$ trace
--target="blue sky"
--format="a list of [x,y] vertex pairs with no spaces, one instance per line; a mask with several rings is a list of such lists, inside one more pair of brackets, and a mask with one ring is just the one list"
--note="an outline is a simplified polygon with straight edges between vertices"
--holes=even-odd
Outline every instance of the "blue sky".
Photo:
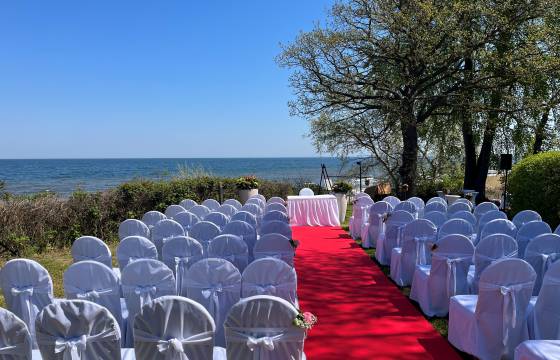
[[300,31],[312,29],[314,22],[323,21],[332,0],[144,1],[99,0],[93,1],[3,1],[0,7],[0,158],[175,157],[298,156],[316,156],[309,139],[303,137],[309,129],[305,120],[289,116],[288,102],[293,96],[288,84],[289,70],[279,68],[274,59],[280,52],[279,44],[292,41]]

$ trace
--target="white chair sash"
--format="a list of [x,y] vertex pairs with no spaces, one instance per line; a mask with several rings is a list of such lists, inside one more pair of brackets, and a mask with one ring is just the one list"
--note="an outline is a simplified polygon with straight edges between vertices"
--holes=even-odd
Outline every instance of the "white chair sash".
[[446,279],[447,297],[450,298],[456,295],[457,291],[457,271],[456,267],[458,263],[472,259],[472,256],[461,256],[460,254],[440,253],[434,253],[431,258],[437,259],[443,261],[447,264],[447,268]]
[[560,256],[560,254],[556,253],[550,253],[546,254],[539,254],[542,258],[541,273],[543,277],[546,273],[546,272],[552,263],[556,261]]
[[220,295],[226,292],[240,291],[240,284],[235,284],[229,285],[215,284],[217,285],[197,284],[189,284],[188,286],[192,288],[201,289],[201,292],[204,298],[210,299],[209,309],[208,310],[214,319],[216,324],[221,324],[220,320]]
[[155,285],[123,285],[122,288],[124,294],[129,294],[133,293],[139,297],[140,303],[140,309],[147,303],[151,301],[156,294],[158,290],[163,291],[169,291],[174,292],[175,289],[169,288],[167,284],[157,284]]
[[413,237],[416,247],[416,265],[428,265],[428,260],[426,257],[426,243],[434,243],[436,239],[436,234],[431,235],[427,235],[417,236]]
[[23,319],[22,319],[28,326],[31,335],[33,339],[35,335],[35,319],[38,313],[37,308],[33,305],[32,301],[32,297],[34,293],[48,294],[52,291],[50,285],[43,285],[41,286],[25,286],[21,287],[15,286],[11,288],[10,292],[13,297],[17,297],[19,301]]
[[96,261],[104,264],[111,263],[112,259],[111,255],[104,254],[96,256],[91,256],[80,254],[82,255],[74,255],[75,262],[90,260],[91,261]]
[[104,295],[111,295],[115,294],[119,291],[114,288],[106,288],[90,290],[84,290],[80,288],[76,287],[72,285],[66,284],[64,289],[69,293],[75,295],[77,299],[86,300],[94,302]]
[[25,358],[27,356],[24,349],[25,343],[21,343],[19,344],[2,347],[0,347],[0,355],[6,355],[17,356]]
[[296,288],[296,284],[292,282],[287,283],[277,284],[252,284],[254,283],[249,284],[245,283],[244,286],[246,289],[254,291],[259,295],[268,294],[272,295],[276,295],[278,291],[291,291]]
[[502,330],[502,342],[504,346],[507,346],[509,335],[509,328],[515,328],[517,324],[516,294],[520,291],[527,288],[532,288],[535,282],[531,281],[525,283],[515,284],[507,286],[481,282],[479,285],[479,291],[499,291],[502,296],[503,305],[502,306],[503,311]]
[[188,268],[188,265],[194,257],[186,256],[188,257],[173,257],[175,265],[175,270],[176,290],[176,294],[181,295],[185,274]]
[[186,345],[213,345],[213,340],[214,332],[205,332],[193,335],[186,338],[172,338],[167,340],[163,340],[160,338],[144,331],[135,328],[135,341],[147,343],[156,343],[159,352],[165,355],[165,360],[195,360],[190,358],[185,354],[184,347]]
[[[268,354],[275,349],[275,344],[281,342],[301,341],[304,338],[303,329],[293,328],[287,328],[283,329],[277,328],[226,328],[226,337],[229,342],[245,343],[253,354],[253,360],[267,360],[272,357]],[[256,333],[262,334],[264,335],[252,335]]]
[[90,335],[83,335],[79,337],[65,338],[57,338],[59,337],[43,334],[38,334],[37,339],[39,345],[52,346],[54,342],[54,351],[56,354],[63,353],[63,360],[81,360],[84,351],[87,347],[87,343],[97,342],[101,342],[109,340],[119,340],[119,332],[117,327],[113,329],[108,329],[98,334],[89,336]]

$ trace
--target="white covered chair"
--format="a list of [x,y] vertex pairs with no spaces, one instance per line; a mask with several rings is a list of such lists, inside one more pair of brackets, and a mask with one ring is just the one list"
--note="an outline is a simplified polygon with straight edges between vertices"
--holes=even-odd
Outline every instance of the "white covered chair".
[[174,295],[176,290],[175,279],[172,270],[168,268],[165,264],[157,260],[145,259],[141,259],[131,263],[124,268],[121,279],[122,285],[122,290],[128,311],[128,317],[125,343],[127,347],[133,347],[133,335],[132,328],[135,316],[139,313],[143,305],[159,297],[166,295]]
[[524,225],[529,222],[536,221],[542,221],[542,219],[540,215],[535,211],[531,210],[523,210],[518,213],[513,217],[512,221],[516,226],[519,229]]
[[204,217],[210,213],[211,211],[209,208],[203,205],[196,205],[189,209],[188,211],[196,215],[200,220],[204,220]]
[[381,200],[387,202],[393,207],[393,210],[401,201],[401,200],[394,196],[393,196],[389,195],[391,196],[387,196]]
[[424,209],[424,213],[435,212],[433,211],[438,212],[446,214],[447,212],[447,205],[444,203],[439,201],[435,201],[427,204],[426,205]]
[[259,240],[256,243],[253,251],[255,259],[258,259],[267,257],[271,257],[283,260],[291,266],[294,267],[293,257],[294,259],[294,249],[288,238],[278,233],[269,233],[261,236]]
[[526,340],[515,349],[514,360],[551,360],[560,359],[560,340]]
[[424,215],[424,219],[431,221],[438,229],[448,220],[446,213],[442,212],[434,211],[430,211],[432,212],[426,212]]
[[203,207],[204,206],[205,206],[212,211],[216,211],[221,205],[217,200],[213,199],[207,199],[202,202]]
[[242,297],[246,298],[257,295],[268,295],[280,297],[286,300],[297,307],[297,277],[295,269],[282,260],[273,258],[261,258],[249,264],[242,274]]
[[176,294],[182,296],[186,296],[187,292],[187,288],[185,279],[188,268],[204,257],[202,245],[196,240],[192,238],[184,236],[170,238],[164,245],[162,251],[162,260],[174,273],[176,285]]
[[208,257],[221,258],[229,261],[236,266],[241,274],[248,265],[248,246],[240,236],[229,234],[222,234],[211,240],[208,247]]
[[186,211],[175,215],[174,220],[180,224],[183,228],[186,236],[189,232],[194,225],[200,221],[200,219],[194,214],[188,211]]
[[288,213],[286,206],[280,203],[268,203],[265,208],[265,213],[272,211],[278,211],[282,212],[286,214]]
[[7,262],[0,271],[0,282],[5,301],[8,309],[25,322],[30,332],[34,346],[36,349],[35,336],[35,320],[37,315],[44,307],[53,302],[53,286],[51,278],[45,268],[35,261],[27,259],[15,259]]
[[471,212],[473,209],[473,203],[469,200],[465,198],[459,198],[454,201],[454,203],[463,203],[469,206]]
[[405,211],[413,215],[415,219],[418,218],[418,210],[413,202],[407,200],[399,203],[394,207],[393,211]]
[[230,222],[237,221],[241,221],[245,222],[249,224],[256,230],[257,228],[257,220],[255,215],[247,211],[240,211],[234,215],[231,219]]
[[407,201],[412,202],[415,206],[418,214],[418,218],[422,218],[424,213],[425,204],[423,200],[421,198],[417,197],[412,197],[407,200]]
[[447,202],[442,197],[436,196],[438,197],[433,197],[431,198],[427,201],[426,205],[436,202],[438,202],[446,206],[447,208]]
[[548,269],[544,277],[538,296],[532,296],[528,310],[528,326],[530,338],[538,340],[560,340],[560,321],[557,320],[560,318],[560,307],[558,307],[560,300],[560,262],[554,262]]
[[126,312],[124,318],[120,298],[120,287],[119,280],[112,270],[105,265],[94,261],[82,261],[72,265],[64,272],[63,281],[64,292],[67,299],[72,300],[87,300],[100,305],[108,309],[115,318],[120,327],[121,334],[125,334],[126,330]]
[[179,205],[186,209],[188,211],[193,207],[199,204],[195,201],[191,199],[185,199],[180,202]]
[[254,246],[257,241],[257,233],[255,227],[245,221],[235,220],[227,224],[224,229],[223,234],[230,234],[235,235],[241,237],[246,244],[248,248],[248,263],[252,262],[254,258],[253,251]]
[[[550,266],[555,262],[560,259],[560,236],[555,234],[544,234],[536,237],[526,247],[525,259],[534,269],[537,275],[533,294],[538,295],[541,288],[542,280]],[[559,341],[560,339],[560,332],[559,334]]]
[[536,275],[530,265],[521,259],[504,259],[491,265],[485,270],[480,279],[480,295],[459,295],[451,298],[449,310],[449,328],[448,339],[458,349],[482,359],[492,359],[511,358],[516,347],[528,337],[526,321],[526,311],[530,298]]
[[156,246],[158,252],[158,256],[161,260],[162,250],[163,246],[167,240],[177,236],[184,236],[185,234],[183,227],[177,222],[171,219],[165,219],[160,221],[152,228],[151,233],[151,240]]
[[299,196],[313,196],[315,195],[313,191],[309,188],[302,188],[299,192]]
[[250,204],[254,204],[258,206],[264,211],[264,210],[266,206],[266,201],[265,201],[260,198],[256,197],[252,197],[246,201],[245,204],[246,205]]
[[482,216],[491,211],[499,211],[499,210],[498,206],[491,202],[482,202],[476,206],[473,212],[479,222],[482,217]]
[[448,206],[447,211],[448,216],[449,216],[456,212],[461,211],[466,211],[470,212],[471,210],[471,205],[463,202],[459,202],[455,201],[455,202]]
[[405,225],[402,231],[400,246],[392,249],[390,269],[390,276],[398,286],[407,286],[411,284],[415,269],[417,265],[426,265],[430,264],[431,247],[437,241],[437,229],[430,221],[423,219],[417,219]]
[[189,298],[203,305],[214,319],[216,326],[216,345],[221,346],[225,346],[223,326],[225,318],[232,306],[239,301],[241,292],[241,275],[237,268],[227,260],[215,258],[206,258],[192,265],[187,272],[187,293]]
[[[214,339],[216,328],[214,321],[206,309],[200,304],[190,299],[177,296],[163,296],[144,306],[141,313],[136,318],[134,329],[135,340],[134,346],[137,359],[167,360],[171,359],[184,360],[189,359],[212,360],[225,359],[225,349],[214,347]],[[221,353],[221,357],[215,356]]]
[[285,206],[286,205],[286,201],[282,198],[280,197],[274,196],[269,199],[268,198],[267,204],[269,204],[276,203],[281,204]]
[[355,201],[352,207],[352,213],[350,231],[351,236],[356,239],[362,235],[363,229],[367,227],[367,222],[369,213],[369,209],[374,203],[372,199],[368,197],[361,197]]
[[121,240],[129,236],[141,236],[146,238],[150,238],[150,232],[148,226],[143,222],[139,220],[133,219],[128,219],[120,223],[118,233],[120,241]]
[[37,340],[41,354],[43,360],[65,360],[96,359],[121,360],[121,335],[117,321],[108,309],[93,302],[82,300],[59,300],[43,308],[37,317],[36,324]]
[[141,236],[130,236],[123,239],[119,244],[117,248],[116,253],[118,264],[121,271],[131,262],[141,259],[158,259],[158,254],[156,246],[149,240]]
[[554,232],[555,234],[560,235],[560,225],[558,225]]
[[189,235],[193,238],[200,242],[203,247],[204,253],[206,254],[208,247],[210,241],[217,236],[221,234],[220,228],[215,224],[211,222],[205,221],[201,221],[194,225],[191,229]]
[[228,199],[223,202],[223,205],[230,205],[234,207],[237,211],[241,210],[242,205],[238,200],[234,199]]
[[250,359],[269,360],[301,360],[305,359],[303,351],[305,335],[305,330],[294,326],[293,322],[298,313],[297,309],[291,304],[285,300],[274,296],[261,295],[243,299],[233,306],[224,325],[226,334],[228,360]]
[[480,233],[480,240],[487,236],[494,234],[505,234],[510,236],[515,239],[517,235],[517,229],[515,225],[511,221],[504,219],[497,219],[489,222],[483,227]]
[[211,213],[207,215],[204,219],[204,221],[210,222],[215,224],[216,225],[222,230],[229,221],[229,217],[226,215],[222,213],[218,212],[211,212]]
[[[14,314],[6,309],[0,308],[0,360],[32,360],[32,339],[26,324]],[[35,358],[40,359],[37,355]]]
[[491,221],[499,219],[502,219],[507,220],[507,216],[504,212],[500,211],[488,211],[480,218],[478,219],[477,234],[477,241],[481,241],[481,232],[485,225]]
[[457,234],[466,236],[474,242],[473,238],[474,234],[474,229],[472,225],[468,221],[461,219],[450,219],[443,224],[439,229],[438,234],[438,239],[442,239],[444,237],[448,235]]
[[261,227],[261,236],[266,234],[275,233],[281,234],[288,238],[288,239],[292,239],[292,230],[290,226],[290,225],[285,222],[281,221],[271,221],[269,222],[263,223]]
[[413,221],[414,220],[414,216],[408,212],[400,210],[402,211],[396,211],[390,214],[390,215],[385,223],[385,236],[378,239],[376,246],[376,257],[379,263],[383,265],[389,265],[392,249],[400,246],[401,236],[402,231],[405,225]]
[[171,205],[166,208],[165,213],[166,217],[172,219],[178,214],[182,212],[187,211],[186,209],[179,205]]
[[260,194],[256,193],[258,194],[252,195],[251,194],[250,198],[257,198],[261,200],[266,204],[266,200],[267,201],[265,196],[261,194]]
[[106,265],[111,268],[112,266],[112,258],[110,249],[101,239],[91,236],[82,236],[73,242],[71,250],[73,261],[76,262],[87,260],[97,261]]
[[474,215],[471,212],[467,211],[458,211],[449,215],[450,220],[451,219],[462,219],[468,222],[472,225],[474,231],[475,228],[476,230],[476,219]]
[[269,222],[272,221],[279,221],[284,222],[289,225],[289,218],[287,214],[283,212],[275,210],[273,210],[266,212],[263,216],[263,223]]
[[238,209],[232,205],[228,204],[223,204],[216,211],[225,215],[229,218],[231,218],[236,212],[237,214]]
[[550,226],[546,222],[540,221],[531,221],[525,223],[518,231],[516,236],[516,240],[518,244],[518,250],[520,258],[525,258],[525,250],[528,244],[534,239],[538,236],[544,234],[549,234],[552,232]]
[[367,248],[375,247],[379,238],[384,237],[385,233],[385,218],[393,211],[392,207],[389,203],[382,201],[373,204],[369,209],[369,215],[368,220],[366,226],[362,232],[362,247]]
[[166,218],[165,214],[162,213],[158,211],[148,211],[143,215],[142,220],[148,227],[150,229],[158,222]]
[[449,300],[452,296],[465,294],[469,294],[469,288],[467,280],[467,276],[474,252],[474,246],[469,238],[462,235],[455,234],[446,236],[439,241],[436,248],[432,254],[432,265],[417,266],[415,270],[411,289],[410,298],[418,302],[424,314],[430,317],[434,316],[438,316],[442,317],[447,315],[449,310]]
[[257,224],[256,228],[258,232],[259,231],[259,227],[261,223],[263,214],[263,209],[259,206],[256,204],[246,204],[242,207],[242,211],[244,211],[248,212],[254,216]]
[[488,266],[497,261],[508,258],[514,258],[518,256],[518,250],[516,240],[508,235],[502,234],[494,234],[486,237],[479,242],[475,247],[474,260],[474,270],[472,267],[469,271],[468,279],[471,293],[476,294],[478,293],[478,283],[482,273]]

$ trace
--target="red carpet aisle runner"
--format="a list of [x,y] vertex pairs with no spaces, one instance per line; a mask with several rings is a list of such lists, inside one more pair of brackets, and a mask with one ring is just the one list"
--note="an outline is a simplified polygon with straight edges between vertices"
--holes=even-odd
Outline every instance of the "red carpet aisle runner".
[[435,330],[400,292],[394,284],[389,281],[377,266],[359,246],[341,228],[317,227],[294,227],[293,237],[301,242],[296,257],[296,266],[298,277],[298,295],[301,309],[318,315],[319,322],[310,332],[304,349],[308,359],[313,360],[385,359],[441,359],[449,360],[460,359],[450,345]]

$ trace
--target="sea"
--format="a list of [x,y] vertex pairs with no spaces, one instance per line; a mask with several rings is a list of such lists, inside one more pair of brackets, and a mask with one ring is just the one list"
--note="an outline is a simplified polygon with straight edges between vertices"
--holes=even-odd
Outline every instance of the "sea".
[[340,160],[334,157],[309,157],[307,158],[214,158],[110,159],[0,159],[0,180],[5,182],[6,191],[16,194],[29,194],[47,191],[58,193],[63,196],[68,195],[77,189],[88,191],[98,191],[114,187],[124,182],[134,179],[170,179],[182,173],[198,174],[203,173],[223,177],[236,177],[246,175],[254,175],[261,178],[273,180],[319,182],[321,175],[321,164],[325,165],[330,176],[345,175],[356,165],[353,159]]

